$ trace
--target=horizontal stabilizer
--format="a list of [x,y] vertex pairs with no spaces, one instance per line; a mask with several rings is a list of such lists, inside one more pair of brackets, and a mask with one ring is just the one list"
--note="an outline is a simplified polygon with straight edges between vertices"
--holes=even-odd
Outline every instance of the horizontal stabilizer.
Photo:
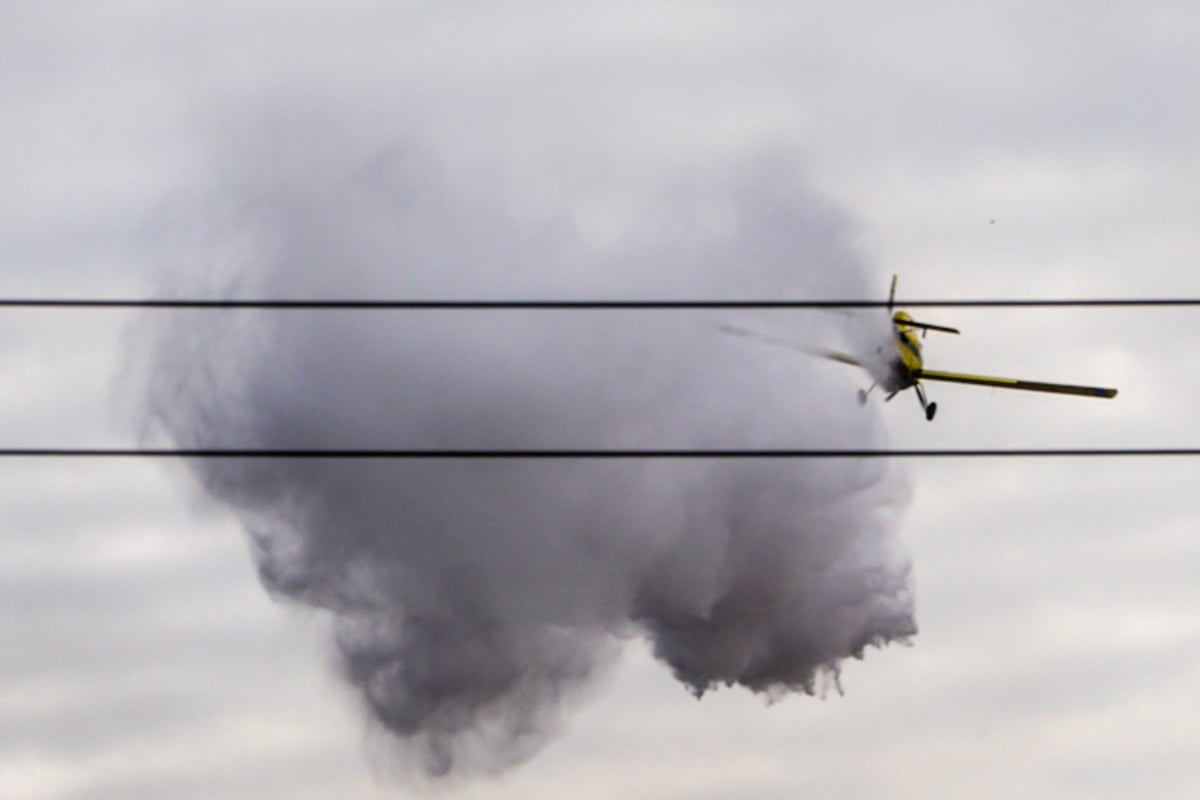
[[927,331],[931,330],[941,332],[953,334],[960,334],[960,331],[956,328],[934,324],[921,322],[913,320],[904,320],[898,324]]

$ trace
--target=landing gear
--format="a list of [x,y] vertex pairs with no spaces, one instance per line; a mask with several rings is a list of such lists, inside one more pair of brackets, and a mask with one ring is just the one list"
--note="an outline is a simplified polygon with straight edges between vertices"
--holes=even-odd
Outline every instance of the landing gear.
[[936,413],[937,407],[936,402],[928,402],[922,386],[917,382],[914,386],[916,394],[925,414],[927,421],[932,421]]
[[861,406],[866,404],[869,393],[874,389],[877,384],[873,383],[868,389],[864,390],[860,389],[857,394],[858,404]]

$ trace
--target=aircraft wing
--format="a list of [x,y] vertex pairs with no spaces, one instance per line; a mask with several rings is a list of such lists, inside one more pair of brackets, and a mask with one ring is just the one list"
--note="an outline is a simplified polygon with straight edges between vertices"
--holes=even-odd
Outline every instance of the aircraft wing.
[[810,350],[808,353],[846,364],[863,368],[866,368],[862,362],[850,355],[830,350]]
[[836,351],[821,349],[807,348],[789,340],[727,324],[720,324],[716,327],[723,333],[814,356],[825,358],[847,364],[865,368],[862,362],[850,355]]
[[786,339],[728,324],[718,324],[716,328],[723,333],[798,352],[809,353],[810,351],[792,341]]
[[1107,398],[1114,398],[1117,394],[1117,389],[1074,385],[1039,382],[1014,379],[945,372],[930,370],[920,370],[914,377],[920,380],[928,380],[977,385],[1011,389]]

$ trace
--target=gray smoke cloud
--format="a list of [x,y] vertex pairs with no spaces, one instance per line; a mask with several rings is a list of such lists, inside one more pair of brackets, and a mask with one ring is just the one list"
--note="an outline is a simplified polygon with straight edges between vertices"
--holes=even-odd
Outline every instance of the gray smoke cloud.
[[[908,561],[895,539],[906,486],[886,461],[348,461],[229,459],[191,465],[205,492],[238,514],[252,543],[263,585],[277,598],[329,612],[338,666],[373,720],[429,776],[496,772],[530,757],[553,731],[565,706],[632,636],[647,636],[657,657],[697,696],[724,683],[768,694],[813,693],[837,678],[839,661],[915,633]],[[147,407],[151,426],[180,446],[257,448],[864,447],[880,445],[883,434],[875,414],[853,402],[857,376],[847,368],[720,334],[711,313],[419,312],[186,313],[153,324]],[[535,225],[505,212],[502,190],[439,170],[418,148],[385,146],[308,127],[279,147],[227,147],[212,169],[212,190],[202,205],[210,233],[187,248],[205,276],[175,281],[175,291],[244,297],[347,298],[688,298],[862,296],[869,292],[844,219],[807,188],[799,172],[778,156],[693,177],[669,190],[657,218],[602,249],[587,246],[565,220]],[[862,349],[886,333],[886,320],[799,313],[738,320],[803,342]]]

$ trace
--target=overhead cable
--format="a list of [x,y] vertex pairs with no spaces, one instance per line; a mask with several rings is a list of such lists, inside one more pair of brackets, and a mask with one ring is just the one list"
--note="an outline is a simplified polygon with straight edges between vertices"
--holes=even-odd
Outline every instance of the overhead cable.
[[823,449],[797,448],[763,449],[745,448],[721,449],[656,448],[632,449],[578,448],[556,449],[347,449],[159,448],[0,448],[0,458],[186,459],[430,460],[686,460],[757,459],[904,458],[953,458],[1190,457],[1200,456],[1200,448],[1033,448],[919,449]]
[[[128,298],[0,298],[0,308],[35,310],[105,309],[192,310],[333,310],[357,311],[380,310],[506,311],[656,310],[680,310],[753,309],[768,310],[890,308],[889,301],[844,299],[779,300],[748,299],[698,300],[645,299],[637,300],[535,300],[531,299],[471,300],[434,299],[415,300],[319,299],[220,299],[174,298],[144,299]],[[1039,308],[1086,307],[1200,307],[1200,298],[1078,298],[1034,299],[925,299],[898,301],[894,305],[909,308]]]

